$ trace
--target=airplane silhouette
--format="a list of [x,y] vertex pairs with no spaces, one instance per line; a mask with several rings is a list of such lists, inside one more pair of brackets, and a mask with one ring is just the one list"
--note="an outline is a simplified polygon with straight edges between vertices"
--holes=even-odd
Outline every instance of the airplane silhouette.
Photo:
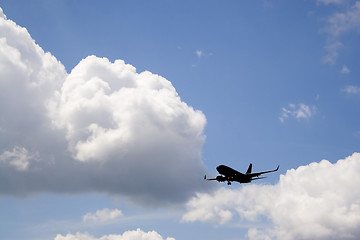
[[248,183],[254,180],[263,179],[267,177],[258,177],[261,175],[267,173],[278,171],[279,167],[279,164],[276,169],[268,171],[259,172],[253,173],[251,173],[252,169],[252,164],[251,162],[245,174],[244,174],[237,171],[229,167],[224,165],[220,165],[216,168],[220,175],[219,175],[215,178],[206,179],[206,174],[204,178],[206,180],[216,180],[219,182],[223,182],[227,181],[227,185],[231,185],[232,180],[233,181],[241,183]]

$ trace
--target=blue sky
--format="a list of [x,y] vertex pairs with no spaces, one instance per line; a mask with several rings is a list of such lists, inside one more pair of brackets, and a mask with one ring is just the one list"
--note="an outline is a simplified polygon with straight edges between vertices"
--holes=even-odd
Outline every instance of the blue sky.
[[[360,236],[357,214],[360,207],[360,192],[354,190],[358,177],[354,174],[360,170],[360,107],[360,47],[360,2],[349,0],[257,1],[90,1],[59,0],[45,1],[0,0],[0,6],[5,16],[1,16],[0,35],[0,112],[0,183],[1,239],[98,239],[113,234],[119,239],[127,239],[132,233],[138,237],[154,234],[150,239],[220,239],[349,239],[340,229],[356,239]],[[244,172],[251,161],[254,171],[273,169],[280,163],[280,170],[257,183],[227,186],[213,182],[202,182],[203,175],[216,176],[216,165],[225,164]],[[330,202],[317,213],[300,210],[314,207],[319,201]],[[338,212],[350,221],[337,224]],[[294,212],[293,219],[284,218],[280,212]],[[329,193],[336,191],[343,197],[335,200]],[[324,219],[331,208],[334,221]],[[280,202],[272,211],[269,201]]]

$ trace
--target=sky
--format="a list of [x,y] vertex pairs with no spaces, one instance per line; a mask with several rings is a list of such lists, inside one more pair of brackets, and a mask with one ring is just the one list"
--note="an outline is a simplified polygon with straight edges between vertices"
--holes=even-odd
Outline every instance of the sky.
[[[360,235],[360,123],[360,1],[345,0],[255,1],[196,1],[156,0],[152,1],[0,0],[0,239],[8,240],[27,239],[81,240],[200,239],[282,240],[305,239],[358,239]],[[267,174],[267,178],[247,184],[206,182],[203,176],[217,177],[216,166],[223,163],[244,173],[251,162],[255,171],[271,170],[280,165],[279,172]]]

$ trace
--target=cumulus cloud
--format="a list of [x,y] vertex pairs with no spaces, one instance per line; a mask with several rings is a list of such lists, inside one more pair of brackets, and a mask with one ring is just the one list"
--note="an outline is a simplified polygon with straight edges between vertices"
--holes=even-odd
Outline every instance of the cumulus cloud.
[[[136,68],[119,59],[111,63],[108,59],[91,56],[84,59],[68,74],[62,64],[53,56],[37,45],[25,28],[20,27],[10,20],[0,10],[0,109],[1,113],[0,122],[1,135],[0,144],[0,180],[3,186],[0,190],[0,194],[25,195],[40,192],[100,192],[123,195],[143,204],[159,204],[183,201],[196,191],[206,187],[199,177],[205,170],[200,156],[205,137],[203,131],[207,120],[202,112],[193,108],[181,100],[171,82],[160,76],[147,71],[138,74]],[[36,161],[31,161],[36,156]]]
[[83,220],[85,222],[99,222],[101,223],[117,219],[123,216],[123,214],[121,210],[117,209],[111,209],[105,208],[101,210],[98,210],[94,213],[88,213],[84,215]]
[[140,151],[152,144],[161,145],[169,143],[175,145],[189,144],[198,146],[202,144],[203,139],[202,132],[206,121],[204,116],[200,111],[196,111],[181,100],[171,83],[165,79],[149,72],[137,73],[135,68],[121,60],[110,63],[108,59],[90,56],[80,62],[71,72],[64,83],[58,98],[57,106],[53,108],[52,117],[57,124],[65,128],[70,149],[77,160],[82,161],[108,161],[115,156],[120,158],[134,151]]
[[298,119],[303,119],[307,120],[311,118],[314,114],[316,112],[316,108],[315,106],[311,106],[301,103],[296,105],[294,104],[290,104],[289,103],[288,108],[282,108],[282,111],[279,118],[280,121],[283,122],[289,118],[290,117],[292,117]]
[[[253,239],[328,239],[356,239],[360,237],[360,189],[357,185],[360,181],[360,152],[354,154],[333,164],[326,160],[314,163],[294,169],[288,170],[285,175],[281,175],[278,183],[274,185],[248,185],[234,190],[222,188],[210,194],[200,193],[187,204],[188,210],[183,217],[183,221],[212,221],[222,223],[228,223],[232,221],[238,221],[259,222],[265,218],[269,221],[268,227],[263,228],[249,228],[248,238]],[[232,217],[224,217],[224,212],[229,212],[225,215]]]
[[[94,237],[91,235],[87,233],[76,233],[75,235],[71,234],[68,234],[64,236],[60,234],[59,234],[53,239],[56,240],[162,240],[164,239],[160,234],[155,231],[153,231],[145,232],[140,229],[136,229],[138,230],[128,231],[125,232],[121,235],[106,235],[99,238]],[[165,239],[168,240],[176,240],[173,238],[169,237]]]
[[[66,75],[65,67],[59,62],[49,53],[45,53],[35,42],[25,28],[19,27],[13,21],[6,19],[5,14],[0,14],[0,97],[0,110],[1,108],[0,126],[2,134],[2,138],[7,140],[8,149],[18,146],[24,146],[28,142],[32,142],[39,132],[43,132],[48,126],[44,119],[46,116],[46,105],[49,99],[61,85]],[[1,148],[5,145],[4,141],[1,141]]]

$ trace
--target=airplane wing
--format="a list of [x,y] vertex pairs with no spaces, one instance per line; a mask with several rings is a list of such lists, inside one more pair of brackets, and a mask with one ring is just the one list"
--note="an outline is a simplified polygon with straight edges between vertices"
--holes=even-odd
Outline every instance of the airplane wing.
[[276,169],[267,171],[260,172],[247,174],[245,175],[252,177],[257,177],[263,174],[273,172],[278,171],[279,167],[279,164],[278,167]]
[[255,177],[257,178],[252,178],[251,181],[255,180],[264,179],[267,177]]
[[205,180],[215,180],[219,182],[223,182],[227,180],[226,177],[222,176],[218,176],[215,178],[207,178],[205,174],[204,179]]
[[204,180],[218,180],[215,178],[207,178],[206,174],[204,177]]

